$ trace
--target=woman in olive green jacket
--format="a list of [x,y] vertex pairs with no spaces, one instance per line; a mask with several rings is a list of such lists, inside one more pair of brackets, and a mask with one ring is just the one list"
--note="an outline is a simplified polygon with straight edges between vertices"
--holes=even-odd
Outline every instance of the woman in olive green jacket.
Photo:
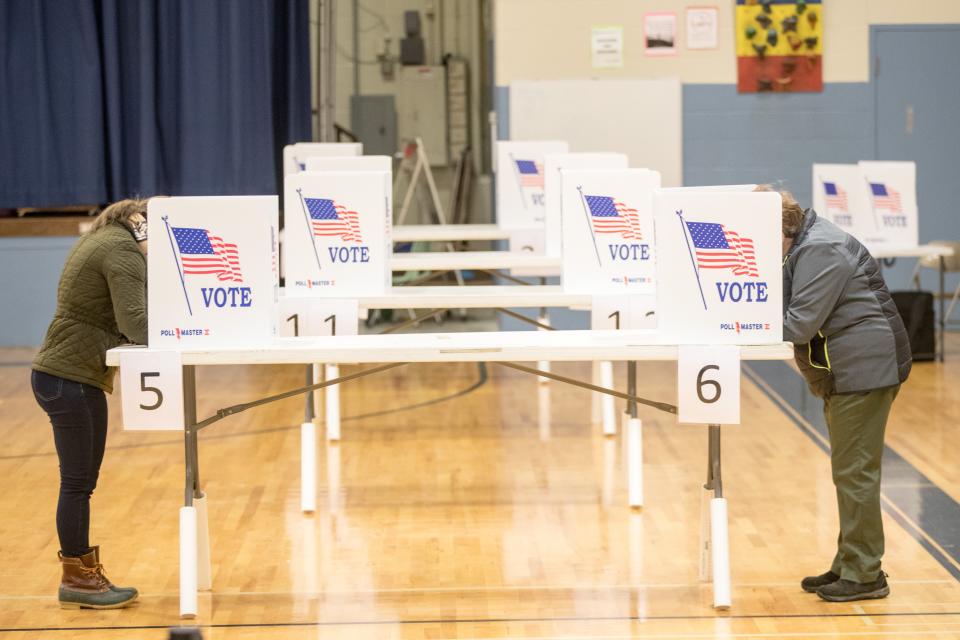
[[146,200],[122,200],[105,209],[69,253],[59,284],[56,311],[38,355],[33,362],[32,386],[36,399],[50,418],[60,465],[60,490],[56,519],[63,576],[58,597],[63,608],[120,608],[137,599],[137,589],[115,587],[103,573],[98,547],[89,545],[90,496],[95,488],[105,448],[107,429],[107,405],[104,391],[111,393],[114,371],[105,365],[105,351],[125,342],[145,344],[147,336],[146,295]]

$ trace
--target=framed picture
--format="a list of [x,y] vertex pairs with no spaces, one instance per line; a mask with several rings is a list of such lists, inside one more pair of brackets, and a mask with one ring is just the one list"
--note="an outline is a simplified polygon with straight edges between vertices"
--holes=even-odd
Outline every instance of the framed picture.
[[657,56],[677,55],[677,13],[669,12],[662,13],[648,13],[644,15],[644,28],[645,50],[646,55]]

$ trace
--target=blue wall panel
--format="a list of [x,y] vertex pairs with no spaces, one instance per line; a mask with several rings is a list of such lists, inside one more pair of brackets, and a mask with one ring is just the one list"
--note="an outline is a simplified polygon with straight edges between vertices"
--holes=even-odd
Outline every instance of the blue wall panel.
[[18,237],[14,238],[0,238],[0,289],[3,293],[3,302],[0,306],[0,346],[34,346],[40,344],[55,310],[57,285],[67,254],[77,239],[73,237]]
[[803,206],[809,206],[811,199],[811,165],[816,162],[852,163],[874,157],[873,91],[868,83],[835,83],[826,85],[822,93],[774,94],[738,94],[734,85],[683,85],[683,136],[684,180],[687,185],[754,183],[770,182],[792,191]]

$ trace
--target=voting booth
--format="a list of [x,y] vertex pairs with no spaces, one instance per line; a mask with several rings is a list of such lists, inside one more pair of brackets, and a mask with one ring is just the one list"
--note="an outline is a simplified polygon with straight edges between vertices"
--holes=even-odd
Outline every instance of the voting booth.
[[304,165],[304,170],[309,172],[318,171],[375,171],[392,173],[393,161],[389,156],[314,156],[306,158]]
[[214,347],[268,343],[275,335],[275,314],[278,292],[278,260],[277,251],[278,201],[276,196],[235,196],[231,197],[176,197],[151,199],[148,210],[151,229],[151,250],[148,255],[148,318],[150,347],[175,349],[202,346]]
[[655,239],[652,206],[653,191],[660,186],[660,173],[644,169],[588,170],[566,169],[562,171],[562,285],[565,292],[595,294],[653,294],[655,290]]
[[312,296],[338,298],[356,298],[360,296],[384,294],[390,285],[390,240],[391,218],[390,201],[391,187],[389,174],[375,171],[329,172],[302,172],[285,177],[285,236],[283,256],[287,296]]
[[861,239],[868,248],[893,248],[914,247],[919,244],[918,213],[916,194],[916,167],[914,162],[896,162],[862,161],[858,163],[862,177],[870,214],[869,221]]
[[918,213],[916,198],[916,170],[914,162],[895,162],[863,161],[857,164],[813,164],[813,206],[816,211],[859,239],[869,249],[892,250],[915,247],[919,244]]
[[568,169],[625,169],[629,166],[626,154],[602,152],[582,152],[578,153],[551,154],[545,155],[544,166],[545,226],[546,227],[545,250],[546,255],[557,256],[561,255],[562,242],[561,233],[561,203],[562,199],[561,170]]
[[657,304],[658,326],[665,339],[678,344],[774,344],[782,341],[781,198],[776,192],[699,191],[679,189],[658,191],[652,196],[657,238]]
[[283,168],[284,176],[306,170],[306,160],[311,157],[338,157],[361,156],[363,151],[362,143],[333,143],[299,142],[292,145],[286,145],[283,150]]
[[568,143],[560,141],[501,141],[496,144],[497,159],[496,170],[496,219],[501,229],[543,229],[545,221],[544,168],[545,155],[567,153]]

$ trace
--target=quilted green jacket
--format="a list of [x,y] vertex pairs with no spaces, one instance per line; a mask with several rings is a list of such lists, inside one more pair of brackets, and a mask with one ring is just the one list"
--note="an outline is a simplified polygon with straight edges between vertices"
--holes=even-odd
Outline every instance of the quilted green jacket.
[[105,365],[105,351],[125,342],[147,344],[146,288],[146,260],[129,230],[122,223],[116,222],[80,238],[68,256],[59,282],[56,311],[40,350],[33,362],[33,369],[70,380],[88,384],[112,393],[114,369]]

